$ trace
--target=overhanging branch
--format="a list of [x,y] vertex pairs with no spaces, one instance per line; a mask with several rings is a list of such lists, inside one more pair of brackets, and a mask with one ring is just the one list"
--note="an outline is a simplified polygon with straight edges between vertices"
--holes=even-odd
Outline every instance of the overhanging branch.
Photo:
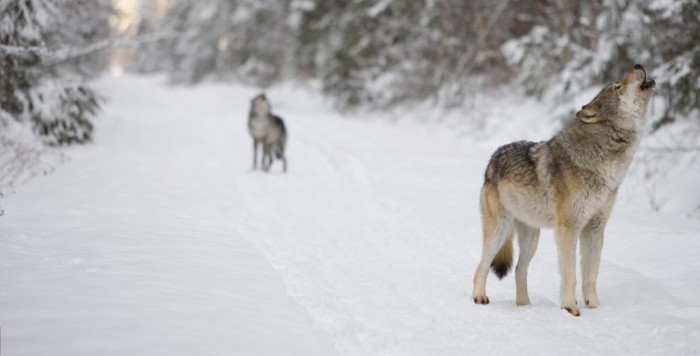
[[56,51],[53,56],[45,59],[43,66],[53,66],[93,54],[97,52],[111,48],[120,47],[129,47],[149,43],[176,38],[182,34],[178,32],[165,32],[154,34],[139,36],[133,38],[107,39],[99,41],[82,48],[75,50]]
[[43,46],[32,46],[28,47],[7,45],[0,45],[0,54],[10,56],[15,56],[19,57],[33,54],[42,57],[42,65],[46,67],[53,66],[84,57],[106,49],[118,47],[130,47],[148,43],[152,43],[179,37],[183,33],[177,32],[163,32],[152,34],[139,36],[131,38],[107,39],[101,40],[81,48],[75,49],[67,49],[52,51]]

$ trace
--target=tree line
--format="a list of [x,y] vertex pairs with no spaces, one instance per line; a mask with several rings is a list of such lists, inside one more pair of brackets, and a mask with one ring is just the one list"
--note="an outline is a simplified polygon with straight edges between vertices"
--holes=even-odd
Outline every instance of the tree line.
[[324,93],[333,98],[340,110],[361,107],[384,108],[409,102],[432,100],[443,106],[459,105],[470,90],[486,86],[518,84],[529,95],[564,99],[585,89],[615,80],[634,63],[643,63],[660,84],[658,91],[668,102],[661,125],[700,108],[698,81],[700,74],[700,3],[693,0],[662,1],[606,0],[530,0],[526,1],[444,0],[395,1],[389,0],[213,0],[209,1],[175,0],[164,16],[144,16],[139,32],[166,31],[181,33],[179,37],[140,49],[132,69],[136,71],[164,71],[174,82],[195,83],[210,78],[228,78],[263,86],[290,79],[319,81]]
[[[165,72],[174,83],[192,84],[211,79],[237,81],[265,87],[283,81],[295,80],[316,82],[341,110],[361,108],[380,109],[427,100],[442,106],[461,105],[470,92],[492,86],[517,85],[528,95],[563,99],[591,87],[614,80],[634,63],[643,63],[659,83],[658,92],[668,103],[657,127],[697,111],[700,106],[700,20],[700,3],[694,0],[663,1],[659,0],[565,0],[495,1],[479,0],[219,0],[173,0],[167,1],[143,0],[136,36],[158,38],[153,41],[137,41],[127,69],[139,73]],[[45,145],[64,145],[90,141],[93,120],[100,105],[100,97],[85,83],[105,70],[108,59],[107,50],[110,37],[110,17],[118,15],[109,0],[0,0],[0,126],[26,124]],[[0,144],[8,148],[8,137],[0,134]]]

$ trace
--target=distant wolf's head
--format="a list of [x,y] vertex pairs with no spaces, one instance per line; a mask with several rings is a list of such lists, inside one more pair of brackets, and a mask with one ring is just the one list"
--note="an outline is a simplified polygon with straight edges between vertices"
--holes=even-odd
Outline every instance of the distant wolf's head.
[[590,124],[598,123],[606,121],[613,121],[614,124],[624,127],[637,127],[644,122],[648,102],[654,91],[655,85],[655,80],[647,80],[646,71],[641,65],[637,64],[623,77],[621,81],[612,83],[608,85],[589,103],[583,106],[581,110],[576,114],[577,119]]
[[271,110],[271,106],[264,93],[262,93],[253,98],[251,102],[251,112],[255,112],[257,114],[264,115],[269,114]]

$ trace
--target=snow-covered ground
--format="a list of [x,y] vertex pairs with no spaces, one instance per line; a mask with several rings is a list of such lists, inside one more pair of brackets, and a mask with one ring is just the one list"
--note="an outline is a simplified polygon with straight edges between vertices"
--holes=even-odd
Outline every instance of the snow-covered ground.
[[[574,318],[558,308],[559,278],[552,232],[544,233],[529,272],[532,306],[516,307],[513,276],[499,282],[491,275],[487,287],[492,305],[478,306],[471,303],[471,281],[481,250],[478,196],[486,163],[493,149],[513,138],[546,139],[555,130],[542,121],[547,111],[529,103],[508,102],[482,130],[482,136],[409,121],[348,119],[335,114],[320,98],[293,87],[282,87],[268,92],[274,110],[286,119],[289,132],[289,174],[251,172],[251,141],[246,130],[247,110],[255,89],[233,86],[167,87],[161,78],[103,78],[96,86],[110,99],[99,122],[96,144],[70,149],[71,160],[49,176],[36,178],[2,201],[5,214],[0,220],[0,320],[3,355],[185,355],[391,355],[542,354],[691,355],[700,351],[700,221],[654,212],[631,193],[619,200],[608,227],[598,288],[602,306]],[[497,130],[498,123],[507,123],[508,131]]]

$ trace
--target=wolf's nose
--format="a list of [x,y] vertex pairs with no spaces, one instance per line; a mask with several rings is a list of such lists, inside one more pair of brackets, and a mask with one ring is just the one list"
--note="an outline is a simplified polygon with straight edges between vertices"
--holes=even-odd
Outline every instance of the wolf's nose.
[[635,64],[633,68],[639,70],[644,70],[644,68],[639,64]]

